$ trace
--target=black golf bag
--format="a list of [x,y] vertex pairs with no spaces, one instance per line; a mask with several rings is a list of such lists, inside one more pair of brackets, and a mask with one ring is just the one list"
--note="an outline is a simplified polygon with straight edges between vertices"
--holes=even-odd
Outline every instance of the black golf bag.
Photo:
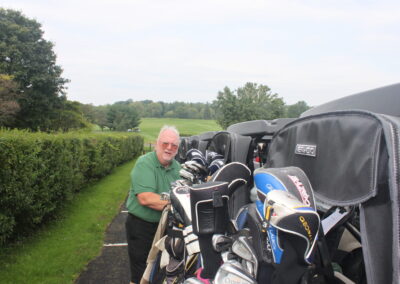
[[307,175],[313,187],[317,206],[321,217],[329,254],[336,272],[341,272],[355,283],[379,284],[384,283],[400,283],[400,215],[399,211],[400,157],[400,118],[366,111],[349,110],[318,114],[298,119],[288,124],[273,136],[268,153],[266,167],[270,168],[294,166],[301,168]]

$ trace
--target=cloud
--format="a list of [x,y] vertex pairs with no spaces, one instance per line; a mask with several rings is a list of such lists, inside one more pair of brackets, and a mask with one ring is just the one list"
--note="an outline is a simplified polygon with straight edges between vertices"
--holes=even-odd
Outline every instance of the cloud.
[[212,101],[225,86],[235,89],[248,81],[267,85],[291,104],[303,99],[313,106],[335,98],[397,82],[399,77],[399,60],[397,54],[400,47],[399,33],[400,21],[398,17],[400,6],[396,1],[295,1],[286,0],[278,1],[255,0],[249,1],[225,0],[185,1],[181,0],[161,1],[103,0],[67,1],[45,0],[32,1],[24,0],[5,0],[3,6],[21,9],[26,16],[35,18],[42,23],[46,38],[54,42],[59,64],[63,67],[65,77],[71,79],[67,98],[87,103],[104,104],[127,99],[140,100],[147,99],[167,101]]

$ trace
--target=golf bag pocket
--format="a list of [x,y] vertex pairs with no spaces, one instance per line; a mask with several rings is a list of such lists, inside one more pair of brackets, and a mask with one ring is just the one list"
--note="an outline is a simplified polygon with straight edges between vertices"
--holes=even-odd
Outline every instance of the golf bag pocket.
[[194,185],[190,188],[191,209],[193,220],[193,230],[196,235],[207,234],[223,233],[226,231],[226,227],[229,221],[228,212],[229,191],[227,182],[209,182],[204,184]]

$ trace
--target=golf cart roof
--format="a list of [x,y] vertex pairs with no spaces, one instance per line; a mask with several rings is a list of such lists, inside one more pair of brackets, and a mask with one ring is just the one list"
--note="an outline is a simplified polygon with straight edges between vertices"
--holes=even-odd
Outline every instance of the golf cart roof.
[[238,123],[231,125],[227,128],[227,131],[245,136],[257,137],[266,136],[264,135],[271,136],[280,129],[288,123],[294,120],[294,118],[280,118],[272,120],[259,120],[247,121]]
[[302,113],[300,117],[308,116],[332,111],[356,109],[370,111],[376,113],[386,114],[394,116],[400,116],[400,83],[395,84],[367,91],[344,97],[318,106],[310,109]]

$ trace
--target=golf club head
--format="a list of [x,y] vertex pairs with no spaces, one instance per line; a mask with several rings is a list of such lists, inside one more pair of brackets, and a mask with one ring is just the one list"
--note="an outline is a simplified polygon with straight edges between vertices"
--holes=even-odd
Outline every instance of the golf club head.
[[187,152],[186,157],[187,161],[195,161],[204,166],[208,166],[207,165],[206,159],[201,151],[197,149],[191,149]]
[[233,242],[232,247],[232,252],[239,256],[241,258],[253,264],[251,268],[246,267],[250,273],[254,275],[254,276],[257,275],[258,265],[257,255],[249,239],[245,236],[240,236]]
[[222,234],[214,234],[212,238],[212,245],[215,251],[219,252],[226,251],[231,247],[232,243],[232,239],[229,237]]
[[225,165],[225,163],[223,159],[215,159],[217,160],[213,160],[208,167],[209,173],[209,175],[213,175],[214,173]]
[[235,283],[242,284],[256,284],[257,282],[253,276],[249,274],[246,270],[244,270],[239,262],[232,260],[229,261],[224,263],[223,263],[218,270],[214,279],[214,283],[217,284]]
[[197,162],[197,161],[192,160],[184,163],[184,166],[193,171],[197,173],[205,173],[207,171],[205,166]]
[[185,279],[186,280],[182,283],[187,284],[204,284],[204,282],[200,280],[195,277],[193,277]]
[[195,181],[195,176],[189,171],[183,168],[179,171],[179,175],[184,179],[187,180],[192,183]]
[[224,159],[224,156],[216,152],[212,151],[206,150],[206,160],[209,165],[212,161],[213,161],[217,159]]

